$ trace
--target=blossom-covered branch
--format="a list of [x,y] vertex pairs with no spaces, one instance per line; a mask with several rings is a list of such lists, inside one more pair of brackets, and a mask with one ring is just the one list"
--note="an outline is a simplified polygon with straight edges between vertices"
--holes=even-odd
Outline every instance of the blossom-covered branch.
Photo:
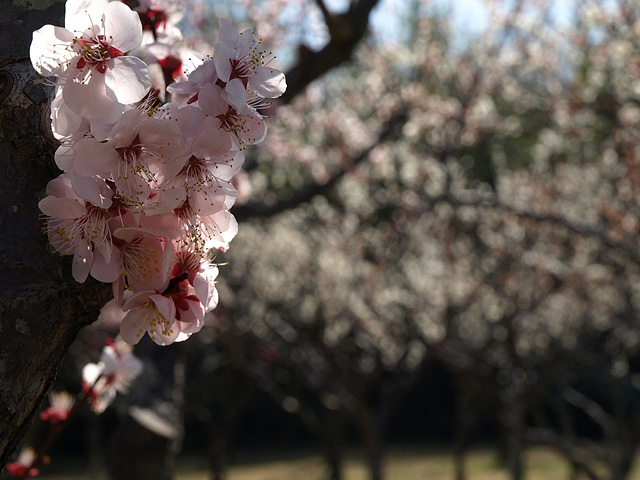
[[[280,97],[287,88],[283,74],[271,66],[272,58],[250,30],[240,32],[223,18],[220,23],[219,40],[210,58],[192,62],[194,67],[188,74],[177,51],[163,56],[156,40],[172,34],[169,14],[162,14],[161,5],[142,2],[136,12],[124,3],[101,0],[67,0],[64,28],[48,25],[34,32],[30,55],[34,68],[54,84],[56,95],[51,107],[52,131],[61,144],[56,151],[56,164],[64,173],[49,183],[46,197],[38,204],[46,219],[46,232],[57,253],[74,256],[72,274],[79,283],[90,277],[112,284],[114,298],[109,307],[120,311],[122,336],[128,343],[137,343],[146,332],[156,344],[165,345],[185,339],[202,328],[205,314],[217,305],[215,250],[226,251],[237,230],[237,221],[229,211],[238,195],[231,181],[243,163],[245,146],[262,142],[268,129],[260,109],[271,106],[267,99]],[[125,54],[134,50],[153,58],[164,74],[156,76],[142,59]]]

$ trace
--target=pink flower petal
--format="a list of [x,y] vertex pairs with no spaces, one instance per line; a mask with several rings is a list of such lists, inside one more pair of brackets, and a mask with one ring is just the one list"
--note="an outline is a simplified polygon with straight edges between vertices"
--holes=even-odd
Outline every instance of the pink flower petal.
[[108,209],[112,204],[113,191],[106,183],[103,179],[97,176],[87,177],[79,175],[72,175],[72,182],[75,193],[82,198],[103,209]]
[[89,177],[95,175],[100,175],[108,178],[116,169],[119,159],[119,155],[113,147],[108,143],[101,143],[92,138],[88,137],[77,142],[74,148],[76,156],[74,162],[74,171],[83,176]]
[[38,204],[41,211],[46,215],[53,218],[73,219],[78,218],[85,214],[88,210],[75,199],[65,198],[57,198],[54,196],[50,195],[41,200]]
[[223,155],[231,150],[232,144],[230,135],[226,132],[220,129],[221,123],[217,118],[207,117],[202,124],[199,132],[192,145],[192,153],[199,158],[212,157]]
[[198,102],[203,111],[209,116],[216,117],[216,116],[226,114],[229,109],[229,104],[224,100],[222,95],[223,91],[219,86],[209,83],[201,88],[198,99]]
[[243,129],[238,130],[238,137],[246,143],[251,145],[259,143],[263,141],[267,133],[267,125],[263,118],[256,114],[241,115],[243,122]]
[[90,270],[93,259],[93,252],[90,244],[80,241],[77,245],[74,255],[74,259],[72,265],[72,275],[77,282],[82,283],[86,280]]
[[227,94],[227,99],[228,103],[234,106],[237,111],[241,111],[246,103],[247,97],[247,93],[245,88],[242,82],[238,77],[229,81],[225,87],[225,91]]
[[94,252],[93,262],[90,271],[91,276],[100,282],[109,283],[114,282],[123,274],[119,259],[112,255],[110,263],[107,262],[103,254],[98,251]]
[[[213,59],[218,77],[224,82],[228,82],[232,71],[231,64],[227,52],[227,48],[226,44],[222,42],[218,42],[214,48],[214,55]],[[221,29],[220,35],[221,37],[222,31]],[[222,26],[222,20],[221,23]]]

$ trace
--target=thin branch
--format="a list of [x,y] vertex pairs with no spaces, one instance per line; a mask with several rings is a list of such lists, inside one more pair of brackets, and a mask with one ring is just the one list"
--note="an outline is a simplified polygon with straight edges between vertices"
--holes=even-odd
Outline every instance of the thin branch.
[[601,228],[583,223],[574,221],[562,216],[550,213],[540,213],[529,211],[519,209],[513,206],[502,203],[498,197],[494,194],[471,194],[463,196],[450,193],[446,193],[440,196],[428,198],[435,203],[441,202],[456,206],[474,206],[491,208],[501,210],[521,218],[533,220],[537,222],[542,222],[560,225],[580,235],[597,238],[605,245],[613,249],[623,253],[634,261],[640,264],[640,249],[634,244],[628,241],[618,240],[613,239]]
[[380,0],[360,0],[351,4],[349,9],[345,14],[333,15],[328,11],[321,0],[315,0],[322,11],[331,35],[329,43],[318,52],[313,52],[305,46],[301,45],[298,50],[299,55],[298,64],[286,73],[287,83],[287,90],[280,100],[283,104],[290,103],[294,97],[300,93],[311,83],[335,67],[349,60],[358,43],[364,38],[368,30],[370,12]]
[[325,4],[324,0],[315,0],[316,4],[321,11],[330,34],[332,41],[339,42],[343,40],[346,33],[343,28],[337,20],[335,16],[329,11]]
[[380,134],[377,140],[355,157],[351,159],[350,167],[339,170],[333,174],[332,178],[323,184],[315,183],[308,184],[295,192],[289,199],[282,199],[271,205],[266,204],[262,202],[256,202],[235,206],[232,211],[235,216],[239,219],[245,219],[255,217],[269,217],[311,201],[315,197],[321,195],[327,195],[334,187],[340,179],[353,170],[367,158],[372,150],[386,141],[395,134],[399,126],[405,123],[407,119],[406,112],[403,109],[391,118],[384,129]]
[[582,410],[595,422],[601,426],[606,437],[610,439],[619,437],[616,431],[615,425],[610,414],[603,409],[598,403],[573,388],[566,388],[562,393],[562,397],[569,403]]

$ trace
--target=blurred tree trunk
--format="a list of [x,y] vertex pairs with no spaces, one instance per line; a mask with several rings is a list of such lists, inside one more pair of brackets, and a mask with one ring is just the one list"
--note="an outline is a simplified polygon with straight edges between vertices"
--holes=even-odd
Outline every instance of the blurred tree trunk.
[[471,410],[471,403],[467,393],[459,389],[456,401],[456,408],[454,446],[454,454],[455,476],[456,480],[465,480],[465,462],[466,450],[469,439],[469,435],[473,421]]
[[143,373],[136,380],[126,399],[127,408],[112,439],[107,461],[107,469],[111,480],[169,480],[173,478],[176,462],[176,458],[182,444],[183,432],[184,377],[183,344],[179,343],[167,348],[156,345],[146,336],[137,347],[135,353],[144,363]]
[[326,436],[325,445],[325,457],[329,470],[331,480],[342,480],[342,463],[343,459],[344,437],[342,419],[336,410],[328,408],[326,414],[325,419],[326,419],[324,432]]
[[367,451],[366,454],[369,467],[371,480],[382,480],[383,476],[382,469],[382,460],[383,450],[382,435],[380,429],[375,420],[374,414],[364,401],[359,401],[357,405],[356,411],[352,412],[354,416],[356,423],[360,430],[361,435]]
[[[204,396],[203,402],[209,401],[209,407],[213,410],[210,421],[208,422],[210,471],[212,480],[221,480],[225,479],[225,473],[230,447],[234,442],[241,417],[254,398],[257,390],[256,382],[247,376],[234,377],[215,385],[228,385],[223,395],[219,391],[214,394],[219,406],[215,408],[209,395]],[[221,372],[214,372],[213,375],[218,375],[218,382],[226,374],[228,378],[230,373],[239,374],[234,369],[231,373],[228,369]],[[207,381],[206,376],[202,381]]]
[[329,468],[330,480],[342,480],[342,467],[341,469],[342,461],[342,446],[338,442],[329,444],[325,454],[325,459]]
[[524,403],[520,394],[516,390],[516,386],[507,387],[503,393],[503,410],[500,414],[503,431],[505,445],[505,452],[507,465],[511,472],[511,478],[514,480],[523,480],[523,465],[522,458],[524,447],[525,422],[524,421]]
[[66,352],[81,327],[92,322],[111,292],[108,286],[89,281],[84,285],[78,285],[70,276],[70,263],[53,254],[43,233],[37,203],[45,194],[46,184],[59,173],[53,159],[57,143],[50,133],[49,104],[51,89],[43,86],[32,68],[28,55],[32,32],[47,23],[62,22],[63,0],[43,0],[38,2],[2,1],[0,21],[0,273],[0,329],[2,333],[0,347],[0,469],[4,465],[28,429],[42,399],[50,387]]

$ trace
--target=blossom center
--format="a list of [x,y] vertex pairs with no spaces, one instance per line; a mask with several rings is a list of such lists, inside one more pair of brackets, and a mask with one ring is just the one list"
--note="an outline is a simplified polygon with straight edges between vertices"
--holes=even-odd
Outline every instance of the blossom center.
[[178,57],[170,56],[158,60],[158,64],[161,66],[163,73],[166,85],[171,84],[177,77],[183,73],[182,62]]
[[147,151],[141,143],[139,135],[136,136],[132,143],[126,147],[114,148],[120,156],[120,164],[118,170],[118,179],[128,180],[130,175],[136,175],[149,182],[155,181],[155,176],[147,164],[144,158],[145,155],[151,155],[151,152]]
[[165,28],[168,20],[168,17],[165,11],[157,9],[150,9],[145,12],[138,12],[143,28],[143,30],[147,30],[152,32],[154,38],[157,42],[157,28]]
[[161,273],[159,253],[140,238],[128,243],[121,247],[121,254],[122,266],[127,283],[131,288],[131,283],[141,283],[146,287],[149,283],[149,279]]
[[81,70],[87,65],[91,68],[94,68],[103,75],[106,71],[107,63],[110,59],[125,55],[123,52],[109,44],[103,35],[96,35],[98,36],[86,39],[74,39],[74,48],[81,57],[75,67]]

